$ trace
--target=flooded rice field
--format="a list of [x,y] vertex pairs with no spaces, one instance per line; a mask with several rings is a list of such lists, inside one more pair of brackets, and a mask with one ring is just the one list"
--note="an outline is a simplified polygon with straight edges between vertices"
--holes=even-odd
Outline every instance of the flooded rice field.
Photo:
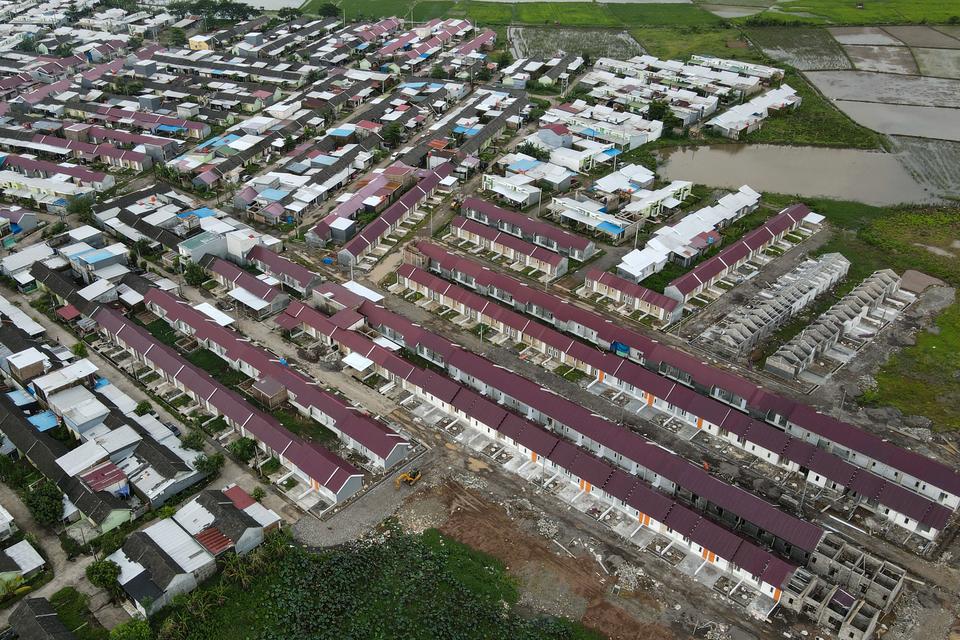
[[960,109],[954,108],[932,107],[847,101],[837,101],[836,106],[858,123],[876,131],[890,135],[901,135],[960,141]]
[[834,100],[847,100],[896,104],[908,104],[921,106],[960,107],[960,81],[949,79],[887,74],[853,71],[816,71],[806,74],[809,80],[826,96]]
[[939,191],[919,181],[894,154],[859,150],[762,145],[723,144],[705,147],[691,147],[663,151],[658,172],[666,179],[683,179],[710,186],[734,188],[747,184],[760,191],[769,191],[811,197],[819,196],[858,201],[881,206],[905,203],[930,203],[942,199]]

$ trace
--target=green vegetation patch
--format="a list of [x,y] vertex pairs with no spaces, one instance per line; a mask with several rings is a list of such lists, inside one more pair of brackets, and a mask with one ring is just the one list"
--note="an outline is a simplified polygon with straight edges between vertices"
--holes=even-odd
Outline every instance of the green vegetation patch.
[[541,2],[529,3],[523,2],[514,4],[515,21],[520,23],[527,24],[543,24],[573,26],[617,26],[622,23],[607,10],[610,5],[606,5],[589,2],[564,2],[561,7],[557,3]]
[[863,2],[848,0],[792,0],[788,2],[782,1],[758,16],[747,20],[747,23],[770,21],[800,21],[817,23],[828,22],[836,24],[895,24],[928,22],[935,23],[946,23],[960,21],[960,7],[955,0],[867,0]]
[[54,593],[49,599],[51,604],[66,627],[72,631],[78,640],[107,640],[109,633],[97,621],[88,608],[88,597],[72,587],[66,587]]
[[742,142],[755,143],[824,146],[871,149],[881,148],[880,135],[856,123],[834,106],[812,87],[800,73],[789,69],[785,74],[784,83],[795,89],[802,99],[802,103],[796,110],[784,110],[774,113],[763,122],[762,128],[742,137]]
[[[614,3],[606,5],[611,14],[623,24],[631,26],[639,26],[643,25],[676,27],[685,26],[719,24],[722,19],[692,4],[625,3]],[[565,3],[561,14],[566,15]]]
[[414,21],[427,21],[445,16],[456,4],[449,0],[428,0],[423,2],[418,2],[414,5],[413,12],[413,17]]
[[158,319],[145,326],[147,330],[162,343],[168,346],[174,346],[179,337],[178,332],[163,319]]
[[490,24],[499,24],[506,25],[511,24],[514,20],[514,4],[510,3],[488,2],[477,2],[470,0],[467,5],[466,12],[468,18],[473,21],[481,25]]
[[940,314],[936,321],[936,330],[920,332],[916,337],[916,344],[894,353],[875,376],[878,384],[876,391],[869,391],[865,395],[874,402],[897,407],[906,415],[921,415],[931,419],[936,430],[960,430],[960,303],[955,303]]
[[181,619],[184,640],[211,640],[223,638],[242,638],[251,640],[373,638],[456,638],[460,640],[600,640],[598,635],[562,618],[523,618],[513,610],[519,598],[516,586],[500,560],[473,550],[432,530],[419,535],[404,535],[391,530],[382,544],[362,543],[316,553],[297,548],[290,549],[279,559],[268,564],[243,588],[226,580],[217,580],[202,589],[217,589],[221,606],[204,609],[202,617],[184,603],[169,614]]
[[694,54],[711,55],[748,61],[762,62],[766,59],[748,43],[738,29],[717,25],[692,25],[685,27],[653,26],[636,28],[630,31],[634,37],[648,53],[662,59],[670,59],[685,60]]
[[248,376],[231,368],[227,362],[208,349],[197,349],[186,356],[187,360],[196,366],[203,369],[219,382],[230,387],[238,385],[247,380]]

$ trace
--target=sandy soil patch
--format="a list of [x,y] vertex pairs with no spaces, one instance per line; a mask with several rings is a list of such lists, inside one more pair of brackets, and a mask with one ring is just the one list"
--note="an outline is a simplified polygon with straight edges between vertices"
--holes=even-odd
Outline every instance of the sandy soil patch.
[[913,48],[913,54],[919,66],[919,70],[922,75],[955,79],[960,78],[960,50],[952,49],[918,48]]
[[907,74],[914,74],[918,73],[917,65],[908,47],[901,47],[865,45],[845,45],[844,49],[856,69],[862,71],[872,71],[884,73]]
[[883,28],[886,32],[909,46],[947,48],[960,48],[960,40],[927,26],[911,25],[909,26],[893,26]]
[[894,46],[904,44],[878,27],[831,27],[826,30],[840,43],[852,45],[874,45],[881,46],[885,45]]

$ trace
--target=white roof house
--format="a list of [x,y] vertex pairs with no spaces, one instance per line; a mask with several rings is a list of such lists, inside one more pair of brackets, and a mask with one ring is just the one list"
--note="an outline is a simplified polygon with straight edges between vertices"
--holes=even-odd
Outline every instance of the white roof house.
[[[35,321],[26,313],[18,307],[8,301],[4,297],[0,296],[0,313],[9,320],[16,326],[32,337],[39,335],[45,332],[44,327]],[[24,272],[18,275],[23,275]]]
[[0,262],[0,266],[4,275],[8,276],[12,276],[22,271],[29,269],[34,263],[48,258],[54,254],[53,250],[47,243],[41,243],[26,247],[23,249],[4,258]]
[[20,571],[24,576],[28,576],[36,572],[46,565],[43,558],[31,544],[27,540],[23,540],[3,550],[3,553],[7,556],[18,566]]
[[48,396],[59,390],[72,385],[97,372],[98,368],[86,357],[71,364],[34,379],[31,383],[36,390]]
[[162,549],[187,573],[195,573],[214,562],[213,556],[208,552],[179,525],[172,519],[167,518],[159,521],[142,531],[149,537]]

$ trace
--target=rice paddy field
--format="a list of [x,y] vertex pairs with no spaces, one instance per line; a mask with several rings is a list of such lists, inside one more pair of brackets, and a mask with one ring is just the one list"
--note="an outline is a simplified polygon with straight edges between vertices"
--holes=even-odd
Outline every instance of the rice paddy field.
[[803,71],[847,69],[851,67],[850,62],[840,45],[826,30],[818,28],[768,27],[760,29],[754,29],[749,32],[751,41],[762,49],[764,53],[779,62],[787,64]]
[[637,41],[626,31],[601,30],[597,29],[572,29],[552,27],[513,27],[507,32],[516,57],[539,57],[548,58],[556,55],[558,51],[585,53],[593,58],[606,57],[625,59],[641,54],[643,50]]

